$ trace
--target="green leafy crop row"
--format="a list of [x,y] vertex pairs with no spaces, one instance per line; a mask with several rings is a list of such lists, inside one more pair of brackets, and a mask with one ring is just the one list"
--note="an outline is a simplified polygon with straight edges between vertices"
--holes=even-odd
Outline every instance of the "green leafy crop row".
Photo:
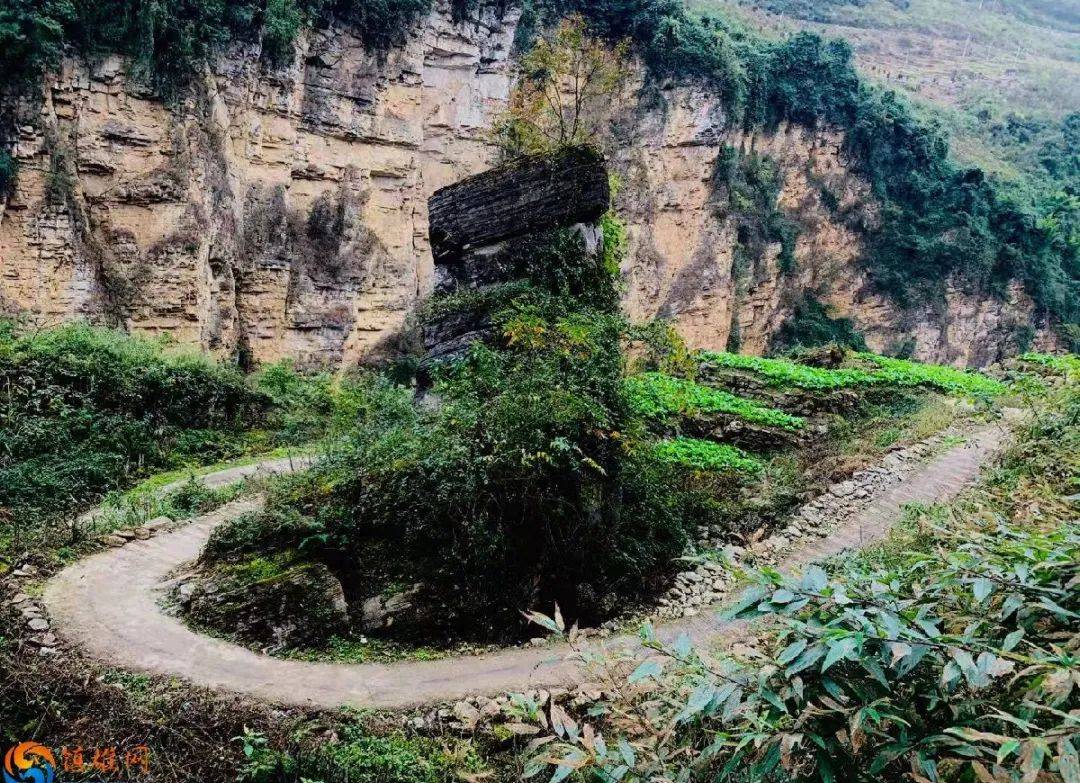
[[919,363],[914,361],[881,356],[870,353],[859,353],[859,358],[877,365],[879,369],[874,372],[874,377],[879,379],[878,383],[900,386],[930,386],[946,393],[979,395],[996,395],[1005,391],[1005,386],[1001,382],[976,372],[965,371],[946,366]]
[[699,360],[706,365],[730,369],[749,371],[763,378],[769,385],[779,388],[791,387],[812,390],[832,390],[876,383],[873,374],[859,369],[827,369],[801,364],[788,359],[770,358],[731,353],[705,352],[698,353]]
[[638,414],[653,418],[662,418],[700,414],[726,414],[733,415],[755,424],[779,428],[790,431],[798,431],[804,428],[805,420],[776,409],[770,408],[721,390],[713,389],[688,380],[677,378],[660,373],[650,372],[626,378],[625,389],[631,406]]
[[885,357],[867,352],[855,354],[857,358],[868,364],[868,368],[850,368],[828,369],[801,364],[788,359],[758,357],[732,353],[700,352],[697,357],[705,365],[753,372],[762,377],[769,385],[779,388],[797,388],[811,390],[825,390],[875,385],[907,387],[925,386],[947,393],[973,395],[996,395],[1004,391],[1004,384],[980,373],[943,366]]
[[1025,353],[1020,359],[1025,362],[1045,367],[1051,370],[1069,375],[1080,374],[1080,357],[1073,354],[1056,355],[1035,353]]
[[656,447],[657,455],[664,461],[702,471],[719,471],[749,474],[756,474],[762,470],[762,464],[742,450],[727,444],[685,437],[678,437],[659,442]]

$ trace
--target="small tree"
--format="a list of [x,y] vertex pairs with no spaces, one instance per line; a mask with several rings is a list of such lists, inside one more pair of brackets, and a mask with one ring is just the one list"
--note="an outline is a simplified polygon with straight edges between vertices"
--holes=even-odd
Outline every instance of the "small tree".
[[496,125],[495,131],[499,144],[510,154],[533,154],[575,144],[599,146],[605,120],[612,106],[624,93],[630,73],[628,63],[629,43],[624,41],[612,47],[588,34],[585,21],[580,15],[566,18],[549,36],[542,36],[521,62],[519,81],[506,112]]

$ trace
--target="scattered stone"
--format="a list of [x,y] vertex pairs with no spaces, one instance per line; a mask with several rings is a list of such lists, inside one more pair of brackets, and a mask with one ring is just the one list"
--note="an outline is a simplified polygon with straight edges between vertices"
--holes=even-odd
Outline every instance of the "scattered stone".
[[136,534],[134,530],[130,529],[124,529],[122,530],[115,531],[114,535],[120,538],[130,541],[136,539]]
[[9,603],[14,606],[17,606],[30,600],[30,596],[25,593],[20,592],[11,599]]
[[52,647],[56,645],[57,641],[57,637],[51,632],[38,634],[27,637],[27,643],[37,646]]
[[479,710],[467,701],[459,701],[454,705],[453,712],[453,716],[462,724],[465,729],[471,729],[475,727],[480,720],[481,714]]
[[173,523],[172,519],[166,516],[161,516],[153,519],[146,523],[143,528],[152,532],[156,532],[159,531]]
[[831,493],[838,497],[846,497],[855,491],[855,486],[854,482],[849,480],[840,483],[832,488]]
[[49,630],[50,626],[49,622],[41,617],[29,619],[27,623],[28,628],[32,631],[39,632]]
[[127,539],[116,535],[107,535],[102,537],[102,542],[108,546],[118,548],[123,546],[127,543]]
[[532,736],[539,733],[541,729],[537,726],[517,722],[503,724],[502,728],[516,736]]
[[144,527],[136,528],[134,532],[136,539],[141,540],[146,540],[150,538],[152,534],[150,530]]

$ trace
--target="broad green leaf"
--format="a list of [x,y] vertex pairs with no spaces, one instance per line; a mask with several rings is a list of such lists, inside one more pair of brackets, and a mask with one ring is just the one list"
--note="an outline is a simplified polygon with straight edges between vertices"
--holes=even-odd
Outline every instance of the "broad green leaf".
[[692,648],[691,640],[688,634],[684,633],[680,633],[673,644],[673,650],[678,657],[684,659],[690,656]]
[[628,679],[628,683],[632,684],[648,677],[656,677],[662,673],[663,667],[660,661],[653,659],[648,659],[640,664],[631,674]]
[[738,601],[728,609],[724,610],[721,614],[722,619],[738,619],[752,607],[756,607],[761,601],[767,593],[765,589],[760,587],[751,587],[744,592]]
[[1039,602],[1053,613],[1066,618],[1080,619],[1080,615],[1061,606],[1046,596],[1041,596]]
[[785,672],[786,676],[790,677],[814,665],[825,653],[825,646],[822,644],[815,644],[807,649],[789,666]]
[[1069,750],[1061,754],[1058,760],[1058,769],[1064,783],[1080,783],[1080,759],[1075,749],[1070,748]]
[[1024,604],[1024,600],[1022,596],[1015,594],[1009,594],[1002,604],[1001,619],[1006,619],[1019,609]]
[[1019,750],[1021,744],[1018,740],[1010,739],[1002,744],[999,749],[996,756],[996,763],[1000,765],[1010,755]]
[[1017,645],[1023,637],[1025,632],[1024,629],[1019,629],[1007,635],[1003,642],[1002,649],[1005,651],[1012,651]]
[[820,566],[815,565],[811,565],[805,571],[802,578],[801,585],[804,590],[811,592],[818,593],[824,589],[827,584],[828,580],[826,573]]
[[795,599],[794,593],[786,589],[780,589],[775,591],[769,600],[771,603],[781,605],[787,604]]
[[573,767],[558,765],[550,780],[550,783],[560,783],[571,775],[574,771]]
[[992,581],[984,577],[981,577],[974,580],[972,584],[973,595],[977,603],[982,603],[990,596],[993,591],[994,586]]
[[799,639],[786,647],[776,658],[777,664],[785,665],[789,663],[801,654],[806,648],[808,643],[806,639]]
[[821,671],[825,672],[833,665],[840,660],[848,657],[857,648],[857,640],[852,637],[848,637],[829,644],[828,651],[822,664]]

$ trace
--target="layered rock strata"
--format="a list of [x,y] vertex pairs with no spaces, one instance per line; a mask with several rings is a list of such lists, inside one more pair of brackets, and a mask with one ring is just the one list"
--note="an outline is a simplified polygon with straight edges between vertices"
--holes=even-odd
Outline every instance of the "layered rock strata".
[[[21,168],[16,190],[0,207],[0,310],[47,324],[81,318],[119,325],[134,332],[162,335],[255,364],[290,358],[303,365],[341,366],[388,356],[405,319],[436,286],[428,236],[428,199],[436,190],[489,168],[500,160],[489,129],[507,106],[514,80],[513,44],[521,12],[514,4],[484,3],[466,19],[455,18],[448,0],[440,0],[399,47],[370,51],[353,31],[340,26],[304,33],[291,64],[270,69],[254,44],[236,44],[209,70],[199,91],[178,105],[168,105],[133,78],[124,60],[68,61],[42,84],[40,99],[2,110],[17,116],[9,145]],[[812,296],[853,321],[875,350],[905,350],[922,359],[970,366],[992,362],[1028,343],[1049,348],[1053,342],[1019,283],[998,298],[971,289],[958,280],[946,281],[940,300],[904,311],[875,291],[865,263],[867,231],[879,220],[876,200],[836,129],[784,125],[766,132],[733,131],[722,100],[701,88],[641,79],[625,100],[612,100],[609,160],[621,183],[617,205],[628,226],[629,249],[623,270],[625,310],[634,318],[669,317],[694,347],[762,352],[802,298]],[[764,209],[782,216],[790,229],[785,243],[763,233],[723,172],[748,162],[775,171],[775,187]]]

